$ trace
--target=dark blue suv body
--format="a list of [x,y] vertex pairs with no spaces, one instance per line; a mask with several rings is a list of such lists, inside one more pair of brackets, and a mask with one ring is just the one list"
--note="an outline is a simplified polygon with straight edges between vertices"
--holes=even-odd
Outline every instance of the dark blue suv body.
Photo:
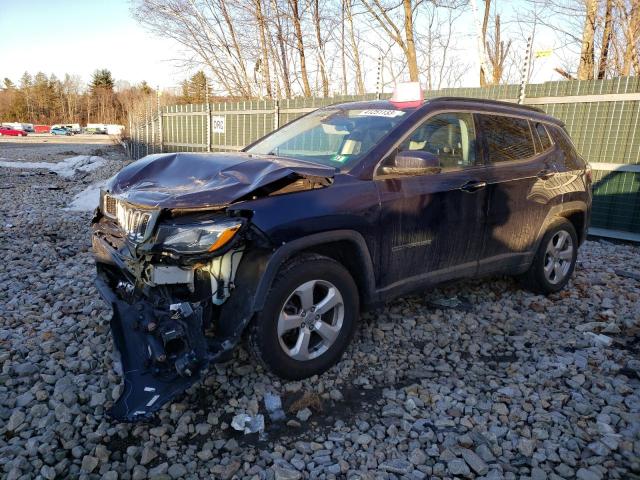
[[585,239],[591,204],[591,171],[575,150],[561,122],[536,109],[496,101],[456,98],[438,98],[412,105],[378,101],[333,105],[300,118],[236,153],[201,154],[177,153],[148,156],[126,167],[106,184],[93,223],[93,244],[98,270],[97,286],[114,309],[112,328],[124,369],[125,390],[111,411],[114,416],[128,421],[146,417],[197,380],[210,363],[225,359],[244,335],[257,358],[278,375],[294,380],[323,372],[339,359],[353,335],[360,309],[377,305],[403,293],[452,280],[500,273],[518,276],[526,286],[543,294],[558,291],[570,280],[580,243]]

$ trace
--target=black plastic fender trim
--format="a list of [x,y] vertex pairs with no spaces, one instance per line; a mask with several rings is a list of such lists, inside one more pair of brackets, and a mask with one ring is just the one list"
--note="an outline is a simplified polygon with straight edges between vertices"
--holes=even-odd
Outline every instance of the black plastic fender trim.
[[252,306],[254,312],[260,311],[263,307],[271,286],[282,264],[295,254],[311,247],[338,241],[348,241],[353,243],[357,248],[359,262],[363,268],[364,287],[365,287],[364,303],[370,303],[376,300],[375,276],[373,264],[367,244],[361,234],[353,230],[334,230],[310,235],[285,243],[272,254],[261,277],[258,282]]

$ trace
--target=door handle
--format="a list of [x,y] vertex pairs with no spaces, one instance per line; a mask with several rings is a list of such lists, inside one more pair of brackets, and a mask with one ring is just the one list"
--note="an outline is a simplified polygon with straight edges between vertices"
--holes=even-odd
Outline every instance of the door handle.
[[554,176],[556,172],[553,171],[548,169],[543,169],[536,174],[537,177],[543,180],[545,180],[549,179]]
[[486,187],[487,183],[484,181],[468,181],[460,187],[460,191],[461,190],[468,193],[473,193]]

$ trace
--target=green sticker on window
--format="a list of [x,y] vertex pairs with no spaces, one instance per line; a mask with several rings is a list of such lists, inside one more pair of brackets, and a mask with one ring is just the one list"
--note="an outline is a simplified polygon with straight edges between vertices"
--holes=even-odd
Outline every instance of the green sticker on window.
[[339,154],[335,154],[331,159],[332,161],[340,163],[344,163],[348,158],[348,155]]

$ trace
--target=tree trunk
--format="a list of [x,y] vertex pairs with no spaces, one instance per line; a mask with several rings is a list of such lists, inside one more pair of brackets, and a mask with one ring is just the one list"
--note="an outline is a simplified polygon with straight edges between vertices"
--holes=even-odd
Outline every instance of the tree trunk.
[[281,20],[281,16],[277,5],[276,0],[272,0],[272,4],[274,11],[276,30],[276,34],[280,55],[282,71],[282,77],[286,98],[292,98],[291,83],[288,62]]
[[[486,36],[488,25],[489,16],[490,12],[491,0],[485,0],[485,6],[482,26],[481,35],[481,43],[484,47],[486,44]],[[485,72],[481,63],[480,72],[480,86],[483,87],[487,86],[487,81],[486,76],[487,72]],[[484,52],[480,52],[481,56]]]
[[413,28],[412,7],[411,0],[403,0],[405,20],[406,54],[408,64],[410,80],[413,82],[419,81],[419,73],[417,63]]
[[605,77],[608,64],[608,54],[612,33],[612,0],[606,0],[605,11],[605,21],[603,33],[601,50],[598,71],[598,79],[604,79]]
[[288,0],[292,9],[293,16],[292,16],[294,25],[295,33],[300,60],[301,74],[303,83],[304,95],[306,97],[311,97],[311,91],[309,83],[307,71],[303,37],[302,35],[298,0]]
[[246,68],[246,64],[242,53],[242,49],[238,42],[234,25],[227,8],[226,4],[226,0],[220,0],[219,5],[231,38],[234,49],[238,58],[239,67],[241,72],[243,82],[245,83],[245,95],[251,98],[253,90]]
[[594,41],[597,17],[597,10],[598,4],[597,0],[586,0],[586,14],[582,37],[581,55],[578,70],[578,80],[589,80],[594,78]]
[[318,47],[318,52],[320,72],[322,83],[322,87],[323,97],[328,97],[329,93],[329,83],[326,70],[324,46],[321,35],[319,5],[319,0],[313,0],[313,13],[315,29],[316,39]]
[[343,95],[347,95],[347,82],[345,50],[346,50],[345,43],[345,6],[346,2],[351,0],[342,0],[341,23],[341,56],[342,78],[343,85],[342,90]]
[[262,7],[262,0],[254,0],[255,10],[255,16],[258,24],[261,50],[262,54],[262,63],[261,67],[263,74],[263,81],[266,87],[266,93],[268,98],[273,98],[271,80],[270,76],[269,55],[265,30],[266,30],[264,14]]
[[627,22],[626,27],[624,30],[624,38],[626,42],[626,46],[623,57],[622,76],[630,76],[632,68],[636,71],[636,75],[640,75],[640,53],[637,49],[636,44],[638,41],[638,35],[640,35],[640,5],[636,2],[631,1],[631,9],[627,15]]
[[357,95],[364,95],[365,91],[361,68],[360,59],[357,42],[356,41],[353,21],[351,0],[346,0],[345,5],[345,11],[349,25],[350,40],[353,52],[357,91]]

